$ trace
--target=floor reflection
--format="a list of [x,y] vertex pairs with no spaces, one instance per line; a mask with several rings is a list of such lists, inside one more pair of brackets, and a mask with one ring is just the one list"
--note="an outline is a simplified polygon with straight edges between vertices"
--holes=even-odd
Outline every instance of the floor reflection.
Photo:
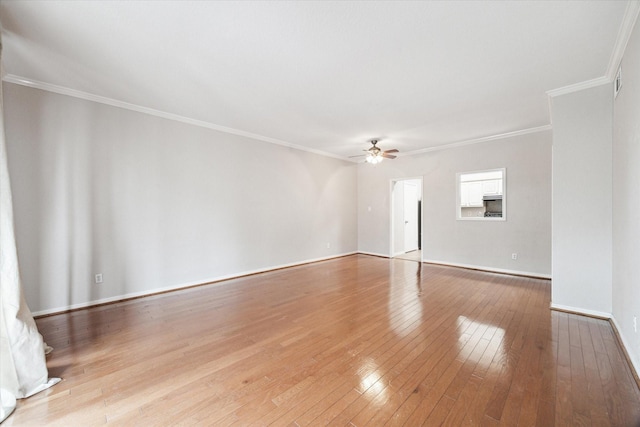
[[[488,348],[475,356],[473,362],[477,363],[481,369],[488,369],[493,360],[507,360],[504,345],[505,330],[504,329],[494,325],[473,320],[461,314],[456,320],[458,336],[459,336],[459,349],[463,357],[473,357],[473,351],[481,340],[485,340],[485,344],[492,343],[491,348],[493,349],[491,353],[485,354],[491,350]],[[470,340],[471,337],[477,337],[473,340]]]
[[378,368],[371,359],[368,359],[359,370],[360,380],[360,389],[361,393],[367,393],[370,397],[376,396],[382,398],[383,402],[385,400],[387,391],[384,383],[380,375]]
[[391,263],[389,278],[389,299],[388,303],[389,313],[389,323],[391,328],[398,336],[402,337],[406,336],[419,326],[422,320],[423,312],[422,304],[420,298],[422,295],[422,284],[421,277],[422,263],[401,261]]

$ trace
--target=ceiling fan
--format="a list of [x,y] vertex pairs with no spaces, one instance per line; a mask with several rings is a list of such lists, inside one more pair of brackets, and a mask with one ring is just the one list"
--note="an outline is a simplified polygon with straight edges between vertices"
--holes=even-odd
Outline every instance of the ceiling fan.
[[[390,153],[396,153],[400,151],[396,149],[392,149],[384,151],[375,145],[380,141],[377,139],[372,139],[369,141],[372,145],[369,149],[365,150],[366,154],[363,156],[366,156],[365,161],[372,164],[376,164],[381,162],[384,158],[393,159],[398,157]],[[357,156],[349,156],[352,157],[359,157],[364,155],[359,155]]]

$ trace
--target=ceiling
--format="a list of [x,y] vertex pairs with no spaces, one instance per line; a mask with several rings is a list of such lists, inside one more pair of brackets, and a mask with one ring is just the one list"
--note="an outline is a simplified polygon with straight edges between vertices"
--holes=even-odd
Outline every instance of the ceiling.
[[5,80],[98,99],[260,139],[344,158],[361,153],[370,138],[381,138],[381,149],[397,148],[404,154],[511,133],[523,132],[551,124],[547,91],[606,77],[617,47],[628,1],[474,1],[384,2],[340,1],[332,2],[40,1],[4,1],[0,3]]

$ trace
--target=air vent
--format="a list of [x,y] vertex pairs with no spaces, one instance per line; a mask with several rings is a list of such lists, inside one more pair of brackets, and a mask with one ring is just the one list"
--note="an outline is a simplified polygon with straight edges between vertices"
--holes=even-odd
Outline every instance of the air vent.
[[617,96],[620,91],[622,85],[621,78],[621,67],[620,67],[617,72],[614,83],[614,98],[617,97]]

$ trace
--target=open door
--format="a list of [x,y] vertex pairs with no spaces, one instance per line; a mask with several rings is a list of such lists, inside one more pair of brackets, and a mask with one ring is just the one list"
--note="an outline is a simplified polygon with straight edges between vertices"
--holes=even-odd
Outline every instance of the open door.
[[418,183],[414,181],[404,181],[404,207],[403,211],[404,223],[404,253],[419,250],[419,224],[418,207],[419,203],[418,190]]
[[411,253],[410,259],[421,261],[421,256],[420,252],[421,246],[421,210],[422,178],[412,178],[410,179],[393,180],[391,185],[392,191],[391,198],[392,202],[391,227],[391,256],[395,256],[404,257],[406,253]]

